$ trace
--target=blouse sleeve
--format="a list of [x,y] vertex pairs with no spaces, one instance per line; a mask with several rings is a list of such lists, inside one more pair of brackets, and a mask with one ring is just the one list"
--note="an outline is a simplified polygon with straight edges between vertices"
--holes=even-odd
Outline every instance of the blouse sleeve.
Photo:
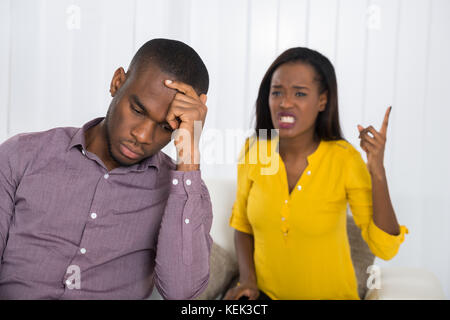
[[245,145],[240,154],[239,161],[237,168],[237,184],[236,199],[233,206],[232,211],[231,217],[229,222],[230,226],[239,231],[250,234],[253,234],[253,231],[247,215],[247,203],[248,195],[250,191],[252,185],[252,181],[249,177],[250,164],[247,160],[248,156],[249,145],[249,141],[248,139]]
[[350,152],[349,160],[347,161],[346,190],[346,194],[355,223],[361,230],[362,237],[368,245],[374,255],[384,260],[390,260],[396,255],[402,242],[404,241],[405,233],[409,233],[408,229],[404,225],[400,226],[400,235],[392,235],[379,228],[373,221],[372,188],[370,173],[358,150],[354,149]]

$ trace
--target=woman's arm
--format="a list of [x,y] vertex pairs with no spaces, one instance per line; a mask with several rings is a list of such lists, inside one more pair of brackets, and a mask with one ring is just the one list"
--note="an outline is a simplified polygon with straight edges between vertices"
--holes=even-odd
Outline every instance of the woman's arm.
[[383,168],[383,171],[375,174],[371,173],[372,187],[373,209],[373,218],[374,222],[379,228],[388,233],[395,236],[400,234],[400,227],[397,220],[391,201],[388,188],[387,179]]
[[234,239],[237,256],[239,268],[239,275],[240,273],[239,281],[241,284],[248,283],[254,283],[256,286],[256,275],[253,256],[254,250],[254,239],[252,235],[235,230]]
[[[364,128],[358,124],[358,129],[360,133],[361,147],[367,154],[367,165],[371,176],[372,186],[373,216],[374,223],[382,230],[392,235],[400,235],[400,229],[391,201],[388,188],[387,180],[384,167],[384,153],[386,141],[386,136],[389,117],[392,107],[389,107],[386,112],[380,132],[377,131],[371,126]],[[367,133],[371,132],[372,136]]]
[[238,286],[229,290],[226,294],[224,299],[227,300],[239,299],[243,296],[247,296],[251,300],[256,299],[259,295],[259,291],[257,286],[256,275],[253,256],[254,248],[254,240],[253,235],[235,230],[234,239],[239,268],[239,274],[240,274]]

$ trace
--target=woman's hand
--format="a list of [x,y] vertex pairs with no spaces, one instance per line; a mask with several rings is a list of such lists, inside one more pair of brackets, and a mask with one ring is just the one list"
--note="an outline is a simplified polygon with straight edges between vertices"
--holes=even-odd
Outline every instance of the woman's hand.
[[252,283],[242,283],[244,284],[239,284],[235,287],[228,290],[224,298],[224,300],[237,300],[244,296],[248,297],[249,300],[256,300],[259,296],[259,290],[256,284]]
[[385,174],[384,165],[384,155],[386,140],[386,136],[388,125],[389,116],[391,111],[392,107],[389,107],[386,112],[380,131],[376,131],[372,126],[365,128],[360,125],[357,126],[360,133],[359,137],[361,141],[360,140],[360,145],[362,149],[366,152],[367,156],[367,163],[368,169],[371,175],[379,177]]

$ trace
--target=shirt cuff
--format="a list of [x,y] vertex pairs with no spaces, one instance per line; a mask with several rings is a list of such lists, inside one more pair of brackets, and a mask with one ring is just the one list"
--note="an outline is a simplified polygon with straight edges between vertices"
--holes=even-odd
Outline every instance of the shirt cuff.
[[202,183],[201,174],[200,170],[190,171],[185,171],[171,170],[170,173],[171,179],[170,181],[171,185],[170,192],[176,194],[186,195],[191,194],[202,194]]
[[369,230],[371,240],[372,239],[376,239],[378,243],[387,244],[396,244],[400,245],[404,240],[405,236],[405,234],[409,234],[409,231],[405,225],[400,226],[400,234],[398,235],[392,235],[379,228],[374,222],[373,219],[372,219],[369,225]]

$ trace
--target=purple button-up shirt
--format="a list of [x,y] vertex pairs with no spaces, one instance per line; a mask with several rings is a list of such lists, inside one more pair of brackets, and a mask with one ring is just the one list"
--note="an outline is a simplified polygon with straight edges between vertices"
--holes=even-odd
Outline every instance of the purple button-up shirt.
[[81,128],[66,127],[53,129],[43,132],[19,134],[0,145],[0,299],[142,299],[149,296],[155,284],[162,296],[168,299],[189,299],[199,294],[206,288],[209,277],[209,256],[212,240],[209,234],[212,221],[212,211],[210,197],[199,171],[184,172],[176,170],[176,165],[170,157],[160,152],[130,167],[119,167],[109,171],[97,155],[86,150],[84,132],[104,118],[97,118],[87,123]]

